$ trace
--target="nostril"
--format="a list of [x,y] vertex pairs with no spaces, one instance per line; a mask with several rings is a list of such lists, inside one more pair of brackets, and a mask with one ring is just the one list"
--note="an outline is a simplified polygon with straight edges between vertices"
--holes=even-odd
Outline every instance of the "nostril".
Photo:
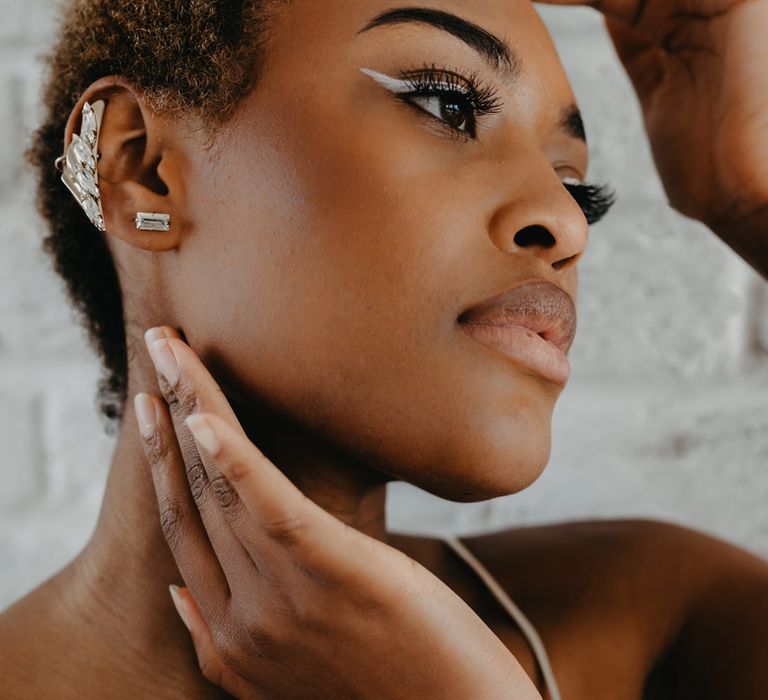
[[517,232],[514,238],[515,243],[520,247],[524,248],[532,246],[540,246],[544,248],[552,248],[556,243],[556,238],[550,233],[548,229],[540,225],[532,225],[524,228]]

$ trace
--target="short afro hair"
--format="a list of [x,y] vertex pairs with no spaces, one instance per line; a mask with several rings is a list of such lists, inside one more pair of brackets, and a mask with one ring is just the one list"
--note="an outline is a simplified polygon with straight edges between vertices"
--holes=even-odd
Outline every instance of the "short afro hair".
[[60,179],[53,161],[61,154],[66,122],[80,97],[90,84],[102,76],[119,75],[128,81],[154,111],[165,114],[192,114],[210,129],[229,119],[240,100],[255,87],[266,48],[269,20],[275,8],[290,0],[71,0],[63,6],[56,43],[46,60],[47,74],[44,90],[45,116],[27,151],[27,160],[36,168],[37,206],[48,226],[43,245],[61,279],[103,367],[96,398],[107,432],[112,434],[124,415],[128,380],[127,350],[122,298],[117,273],[103,234],[92,225]]

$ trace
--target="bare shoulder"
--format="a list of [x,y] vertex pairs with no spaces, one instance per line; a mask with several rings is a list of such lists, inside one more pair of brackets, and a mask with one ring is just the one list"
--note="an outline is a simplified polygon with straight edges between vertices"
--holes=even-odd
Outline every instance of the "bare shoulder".
[[[655,588],[665,590],[665,600],[683,605],[705,588],[720,587],[724,581],[763,582],[768,581],[768,561],[751,552],[706,533],[659,519],[632,519],[588,520],[512,528],[463,539],[482,560],[490,565],[521,593],[524,585],[520,582],[532,578],[537,586],[543,584],[554,585],[562,597],[580,595],[584,588],[606,595],[653,594]],[[573,583],[565,587],[564,574]],[[674,583],[673,591],[667,587]]]
[[[632,676],[627,660],[631,658],[636,678],[623,680],[655,686],[667,693],[674,687],[680,697],[714,698],[737,697],[748,699],[768,697],[768,598],[768,562],[760,556],[721,539],[681,525],[649,519],[579,521],[504,530],[464,539],[541,631],[547,645],[557,650],[574,638],[589,639],[584,652],[609,660],[614,654],[616,667]],[[643,697],[657,697],[651,689]]]

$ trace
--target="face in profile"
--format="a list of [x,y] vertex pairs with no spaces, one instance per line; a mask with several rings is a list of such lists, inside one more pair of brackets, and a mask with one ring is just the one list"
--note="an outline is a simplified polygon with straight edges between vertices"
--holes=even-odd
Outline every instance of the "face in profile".
[[[533,483],[549,460],[551,413],[567,377],[561,361],[549,354],[554,340],[566,351],[571,342],[578,261],[588,241],[588,224],[582,205],[565,183],[586,178],[587,156],[571,89],[545,27],[529,0],[433,1],[410,13],[388,0],[294,0],[276,14],[261,80],[218,136],[210,161],[191,164],[185,181],[188,215],[193,224],[169,267],[171,300],[189,342],[204,359],[213,352],[226,364],[241,391],[255,395],[362,463],[451,500],[472,501],[513,493]],[[461,322],[473,308],[483,310],[504,292],[529,282],[543,283],[516,299],[519,307],[545,320],[546,331],[521,330],[496,340],[514,344],[505,355],[487,336],[482,343]],[[453,14],[491,34],[463,25]]]

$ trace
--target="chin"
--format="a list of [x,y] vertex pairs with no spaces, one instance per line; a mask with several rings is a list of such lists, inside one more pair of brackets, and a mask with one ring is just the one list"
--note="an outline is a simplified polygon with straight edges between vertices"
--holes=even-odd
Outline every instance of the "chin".
[[520,492],[534,483],[542,474],[549,461],[551,450],[551,417],[535,420],[529,416],[527,420],[519,417],[514,421],[497,419],[485,430],[468,431],[458,439],[446,439],[446,445],[434,467],[428,470],[420,469],[416,477],[405,479],[411,483],[439,497],[455,502],[479,502]]

